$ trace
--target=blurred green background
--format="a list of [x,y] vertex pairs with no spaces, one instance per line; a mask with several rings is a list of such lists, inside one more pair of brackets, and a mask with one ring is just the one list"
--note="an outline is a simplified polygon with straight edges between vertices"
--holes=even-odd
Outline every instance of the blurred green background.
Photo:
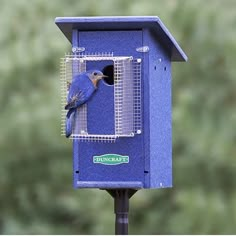
[[236,234],[236,77],[236,1],[198,0],[193,1],[169,0],[156,1],[152,0],[49,0],[0,0],[0,133],[0,233],[5,234],[112,234],[114,229],[113,199],[103,190],[73,190],[72,185],[72,155],[71,142],[60,136],[60,100],[59,63],[65,52],[70,52],[70,44],[54,23],[54,17],[59,16],[139,15],[158,15],[169,29],[189,57],[188,63],[173,63],[173,152],[174,188],[158,190],[142,190],[135,194],[131,201],[129,234]]

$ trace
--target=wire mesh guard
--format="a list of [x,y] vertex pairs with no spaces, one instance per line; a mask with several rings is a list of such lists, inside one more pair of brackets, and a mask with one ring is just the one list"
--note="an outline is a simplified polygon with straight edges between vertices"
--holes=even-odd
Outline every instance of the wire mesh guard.
[[86,71],[87,62],[112,61],[114,66],[113,76],[114,78],[114,114],[114,134],[94,134],[88,133],[87,114],[87,103],[78,108],[78,112],[76,112],[75,120],[72,134],[70,138],[73,139],[77,139],[81,141],[93,141],[114,142],[117,138],[124,137],[132,137],[136,134],[141,134],[142,130],[141,107],[141,59],[135,59],[129,56],[113,56],[113,53],[103,53],[101,54],[72,54],[65,55],[65,57],[61,59],[61,85],[62,109],[61,130],[61,134],[65,136],[65,119],[67,111],[64,108],[67,102],[68,86],[74,75]]

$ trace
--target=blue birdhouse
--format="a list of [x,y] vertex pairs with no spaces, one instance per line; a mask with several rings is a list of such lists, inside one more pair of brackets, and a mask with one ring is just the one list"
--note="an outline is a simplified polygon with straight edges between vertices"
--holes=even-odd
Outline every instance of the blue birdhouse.
[[186,61],[187,57],[170,33],[158,17],[57,17],[55,22],[72,45],[72,53],[66,55],[62,60],[61,74],[62,92],[62,132],[64,136],[66,112],[65,108],[69,87],[75,76],[91,71],[97,70],[102,72],[105,77],[97,83],[96,90],[93,95],[88,101],[77,108],[70,137],[73,141],[73,175],[75,188],[95,188],[108,189],[127,188],[131,189],[150,188],[166,188],[172,186],[172,150],[171,65],[171,61]]

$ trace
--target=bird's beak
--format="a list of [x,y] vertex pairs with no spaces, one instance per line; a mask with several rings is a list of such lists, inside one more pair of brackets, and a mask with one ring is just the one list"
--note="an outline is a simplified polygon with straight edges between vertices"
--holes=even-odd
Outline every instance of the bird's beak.
[[100,79],[105,78],[110,77],[106,75],[101,75],[101,77],[100,75],[98,79],[102,80]]

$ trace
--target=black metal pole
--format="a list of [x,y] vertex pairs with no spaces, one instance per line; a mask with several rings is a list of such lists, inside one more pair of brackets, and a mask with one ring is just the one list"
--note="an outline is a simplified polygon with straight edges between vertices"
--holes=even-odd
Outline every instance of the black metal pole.
[[116,215],[115,226],[115,234],[122,235],[127,235],[128,233],[128,221],[129,203],[128,190],[126,189],[122,189],[120,190],[116,190],[116,193],[114,201],[114,211]]
[[127,235],[128,233],[128,220],[129,204],[129,200],[137,190],[131,189],[111,189],[107,190],[109,193],[114,199],[114,212],[116,216],[115,223],[115,234],[118,235]]

